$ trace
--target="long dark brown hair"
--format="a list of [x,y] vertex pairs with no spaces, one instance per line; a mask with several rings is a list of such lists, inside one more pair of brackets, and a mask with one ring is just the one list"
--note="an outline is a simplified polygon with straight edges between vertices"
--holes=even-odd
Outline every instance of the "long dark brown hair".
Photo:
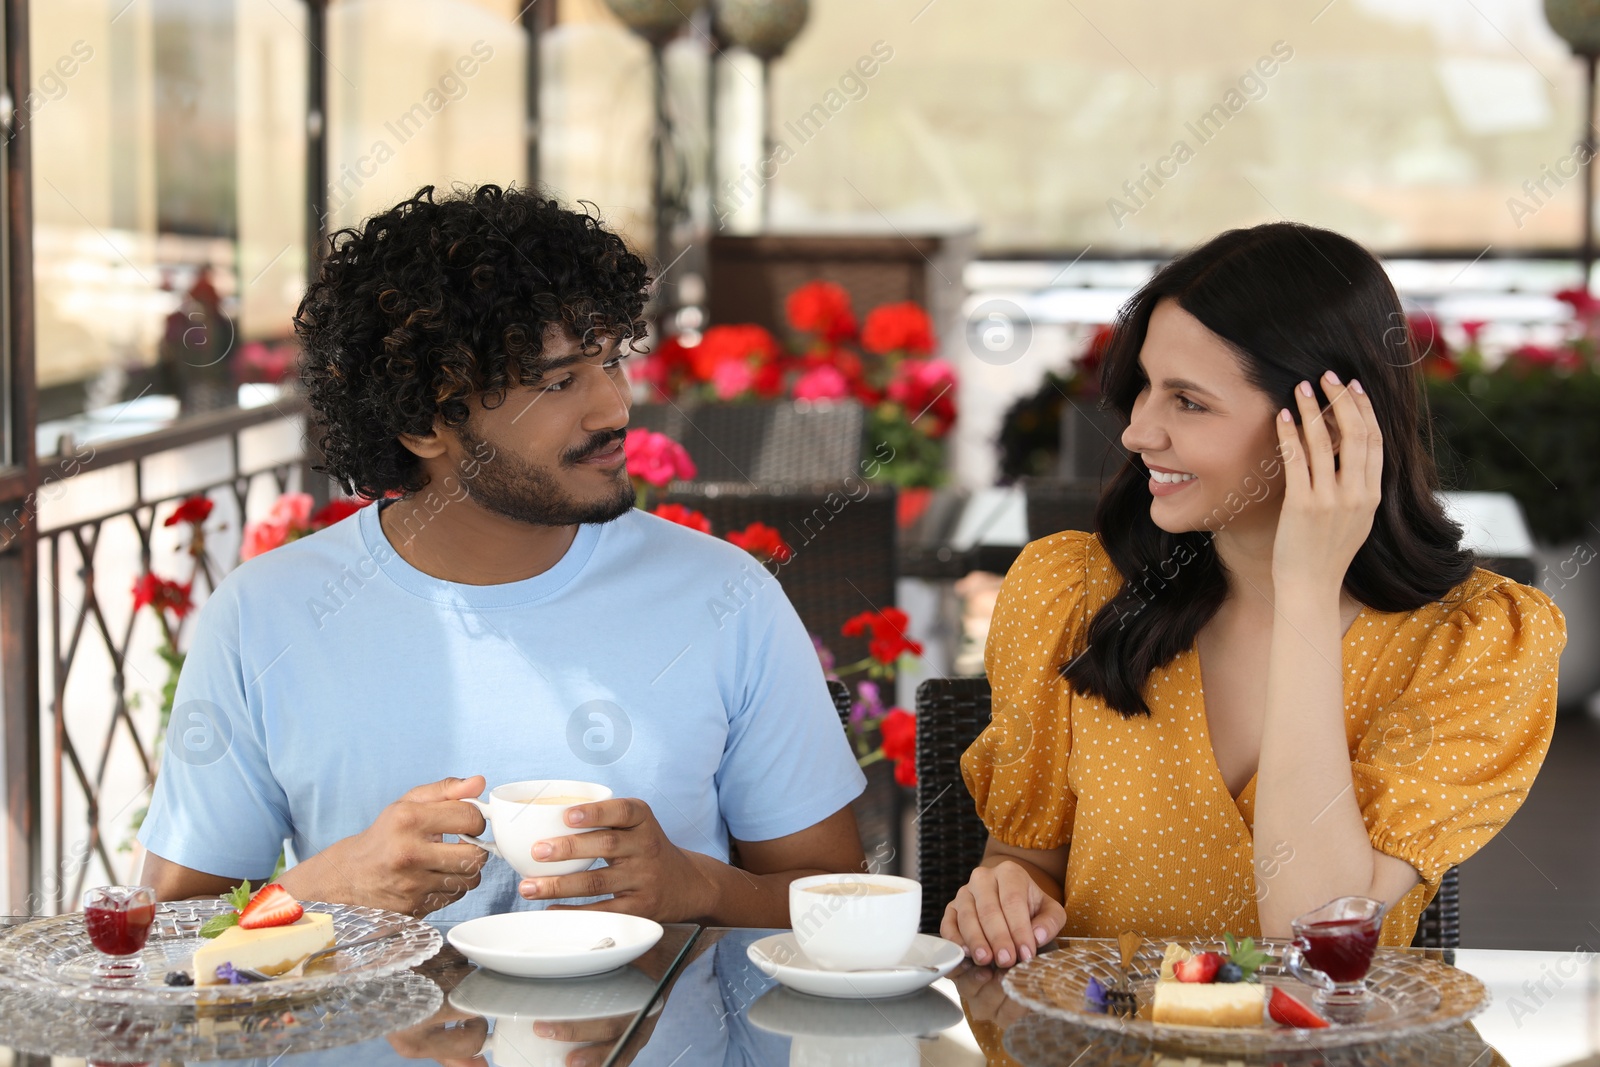
[[[1392,285],[1378,260],[1350,238],[1288,221],[1225,232],[1163,267],[1120,311],[1101,371],[1101,393],[1126,422],[1147,381],[1138,359],[1157,302],[1169,297],[1235,350],[1246,378],[1278,406],[1296,410],[1291,394],[1300,381],[1319,382],[1329,368],[1343,381],[1359,379],[1370,398],[1383,436],[1382,497],[1369,535],[1346,571],[1344,586],[1351,597],[1378,611],[1410,611],[1442,598],[1471,574],[1475,558],[1460,546],[1462,533],[1436,499],[1437,474],[1422,408],[1418,349]],[[1167,533],[1150,519],[1149,473],[1135,454],[1115,473],[1099,499],[1095,526],[1101,542],[1124,581],[1118,593],[1097,611],[1061,675],[1081,694],[1096,696],[1125,717],[1150,713],[1142,692],[1149,674],[1192,647],[1198,633],[1222,606],[1229,585],[1209,531]]]

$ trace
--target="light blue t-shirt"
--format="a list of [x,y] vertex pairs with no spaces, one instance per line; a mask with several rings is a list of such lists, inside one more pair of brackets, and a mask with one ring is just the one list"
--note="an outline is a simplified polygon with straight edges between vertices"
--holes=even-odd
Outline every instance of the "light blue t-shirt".
[[[809,636],[776,580],[741,548],[635,510],[606,525],[581,525],[568,551],[552,569],[526,580],[485,587],[430,578],[398,556],[369,505],[351,518],[244,563],[220,583],[195,620],[175,699],[163,764],[139,839],[149,851],[180,865],[229,878],[261,877],[288,841],[291,863],[371,826],[383,808],[419,784],[483,773],[490,787],[527,778],[593,781],[645,801],[676,846],[727,861],[730,839],[764,841],[803,830],[839,810],[861,793],[865,782],[840,726]],[[479,887],[429,918],[444,921],[543,906],[517,895],[518,877],[502,859],[489,859]]]

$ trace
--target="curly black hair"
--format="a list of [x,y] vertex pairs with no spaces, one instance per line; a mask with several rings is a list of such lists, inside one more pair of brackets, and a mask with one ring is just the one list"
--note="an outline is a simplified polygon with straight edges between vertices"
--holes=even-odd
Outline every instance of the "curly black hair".
[[645,262],[593,215],[574,211],[533,191],[487,184],[435,199],[430,185],[391,209],[331,235],[315,281],[307,288],[294,320],[303,351],[300,373],[318,424],[314,433],[325,460],[323,470],[349,492],[372,500],[394,491],[416,492],[426,480],[417,457],[398,441],[398,434],[430,434],[437,418],[452,429],[466,424],[475,396],[491,407],[503,402],[508,388],[537,379],[547,327],[560,326],[595,352],[606,335],[632,347],[647,333],[642,315],[650,280]]

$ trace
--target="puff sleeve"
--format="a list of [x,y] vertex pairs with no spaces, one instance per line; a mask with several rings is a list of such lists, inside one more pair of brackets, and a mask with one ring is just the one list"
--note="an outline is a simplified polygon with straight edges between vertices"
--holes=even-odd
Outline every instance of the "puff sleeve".
[[1377,686],[1403,685],[1385,701],[1381,689],[1372,691],[1374,709],[1352,757],[1354,789],[1375,849],[1408,862],[1422,875],[1423,883],[1405,902],[1418,910],[1431,898],[1446,870],[1470,857],[1504,826],[1523,802],[1550,744],[1555,722],[1557,662],[1565,642],[1565,619],[1545,593],[1479,570],[1434,617],[1401,629],[1374,669]]
[[1066,531],[1029,544],[1009,570],[998,595],[985,650],[985,664],[992,691],[992,722],[961,758],[962,775],[984,823],[997,840],[1016,847],[1044,850],[1059,847],[1071,838],[1076,801],[1067,783],[1067,762],[1071,746],[1070,691],[1058,671],[1091,616],[1089,563],[1094,549],[1093,534]]

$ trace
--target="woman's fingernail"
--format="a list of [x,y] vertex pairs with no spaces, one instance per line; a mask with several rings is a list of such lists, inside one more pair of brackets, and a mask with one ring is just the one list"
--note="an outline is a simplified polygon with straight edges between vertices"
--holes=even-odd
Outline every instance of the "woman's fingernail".
[[1020,962],[1027,962],[1032,956],[1032,950],[1025,944],[1019,946],[1018,955]]
[[1351,389],[1358,394],[1365,395],[1364,389],[1357,379],[1352,379],[1350,385]]
[[540,1022],[536,1022],[533,1026],[533,1031],[535,1035],[543,1038],[549,1038],[553,1036],[554,1032],[554,1027],[548,1023]]
[[973,958],[977,963],[982,964],[986,963],[989,955],[985,949],[979,948],[973,952]]
[[553,850],[551,844],[547,842],[537,842],[532,849],[532,854],[535,859],[542,860],[548,859]]
[[1326,380],[1333,384],[1339,384],[1339,379],[1335,373],[1335,372],[1331,370],[1326,371],[1324,376]]
[[585,821],[585,812],[580,808],[573,808],[567,812],[567,821],[571,824],[575,825]]
[[1045,928],[1041,927],[1035,927],[1034,931],[1036,942],[1039,947],[1043,947],[1048,942],[1049,938]]
[[1314,395],[1312,386],[1309,381],[1303,381],[1298,387],[1300,393],[1308,399]]
[[1286,423],[1292,422],[1292,414],[1288,408],[1282,408],[1279,416],[1280,420]]
[[1008,966],[1010,963],[1010,953],[1006,950],[1000,950],[997,957],[998,961],[1001,966]]

